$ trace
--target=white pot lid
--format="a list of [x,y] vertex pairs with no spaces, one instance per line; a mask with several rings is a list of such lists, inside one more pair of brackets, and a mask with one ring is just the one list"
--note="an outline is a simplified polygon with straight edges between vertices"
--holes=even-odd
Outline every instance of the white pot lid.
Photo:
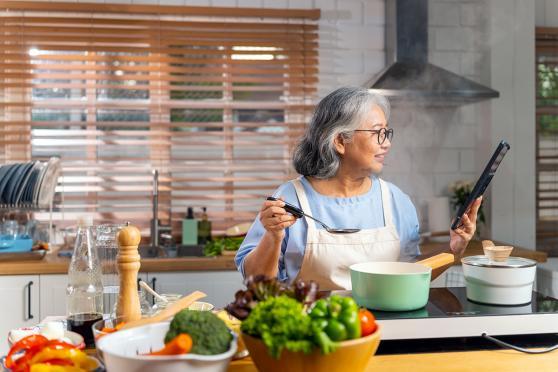
[[487,257],[483,255],[479,255],[475,256],[471,256],[465,257],[461,259],[462,264],[474,266],[486,267],[503,268],[520,268],[536,266],[537,262],[533,260],[525,258],[519,257],[510,257],[505,261],[500,262],[491,260]]

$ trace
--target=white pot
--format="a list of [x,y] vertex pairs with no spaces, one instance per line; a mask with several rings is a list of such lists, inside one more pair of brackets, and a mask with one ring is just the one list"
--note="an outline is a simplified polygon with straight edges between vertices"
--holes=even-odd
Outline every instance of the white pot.
[[499,305],[523,305],[531,302],[533,286],[536,272],[536,261],[518,257],[509,257],[507,261],[503,262],[495,262],[491,261],[485,256],[469,256],[461,259],[466,285],[467,298],[472,301],[486,304]]

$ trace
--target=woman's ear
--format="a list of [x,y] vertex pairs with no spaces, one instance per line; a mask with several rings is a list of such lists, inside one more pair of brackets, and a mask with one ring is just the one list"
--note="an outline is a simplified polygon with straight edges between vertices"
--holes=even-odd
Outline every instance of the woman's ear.
[[346,141],[341,134],[338,134],[334,140],[334,147],[338,154],[342,155],[345,153]]

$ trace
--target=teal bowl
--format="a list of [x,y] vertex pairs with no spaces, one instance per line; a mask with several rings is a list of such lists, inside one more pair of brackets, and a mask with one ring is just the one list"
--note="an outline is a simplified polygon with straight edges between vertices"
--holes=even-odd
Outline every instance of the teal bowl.
[[350,271],[352,287],[352,296],[359,305],[369,309],[387,311],[410,311],[419,309],[424,307],[428,301],[431,275],[431,268],[420,264],[401,262],[367,262],[350,265]]

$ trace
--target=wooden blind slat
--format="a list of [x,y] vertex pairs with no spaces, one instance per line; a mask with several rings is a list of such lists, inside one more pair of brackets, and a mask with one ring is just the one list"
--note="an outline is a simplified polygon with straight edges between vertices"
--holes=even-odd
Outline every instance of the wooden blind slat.
[[[59,226],[73,223],[77,215],[90,214],[99,222],[133,221],[148,233],[153,168],[160,171],[160,218],[168,219],[177,234],[180,230],[179,222],[188,207],[207,207],[216,234],[235,223],[253,220],[264,198],[281,183],[294,176],[290,154],[311,115],[318,82],[318,10],[186,7],[101,4],[0,1],[0,93],[0,161],[13,162],[61,156],[63,170],[54,207],[54,217]],[[49,218],[40,212],[36,217]]]
[[24,1],[0,1],[0,8],[12,10],[42,11],[65,12],[106,13],[116,13],[141,14],[205,16],[244,17],[288,18],[299,19],[297,18],[316,20],[320,17],[320,9],[277,9],[255,8],[209,7],[187,6],[167,6],[145,5],[134,4],[132,5],[108,4],[90,3],[50,3],[46,9],[44,2]]

